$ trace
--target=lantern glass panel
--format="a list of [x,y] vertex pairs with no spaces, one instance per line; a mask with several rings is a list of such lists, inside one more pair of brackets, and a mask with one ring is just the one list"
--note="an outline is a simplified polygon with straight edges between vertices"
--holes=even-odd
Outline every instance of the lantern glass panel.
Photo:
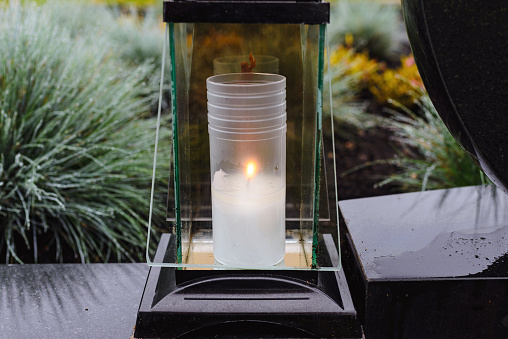
[[[170,65],[169,84],[171,95],[171,109],[169,113],[173,130],[173,163],[156,167],[170,169],[170,182],[167,211],[167,224],[152,225],[151,230],[156,234],[150,240],[157,239],[161,232],[172,232],[170,251],[165,258],[148,258],[149,264],[187,269],[202,268],[322,269],[340,269],[330,266],[319,258],[319,226],[325,225],[334,235],[338,234],[336,216],[336,198],[325,182],[327,173],[323,162],[324,154],[334,151],[323,146],[321,128],[322,117],[323,71],[325,48],[325,25],[285,24],[246,24],[168,23],[168,41],[169,45],[167,61]],[[285,165],[272,163],[274,171],[285,170],[285,191],[283,236],[285,240],[283,260],[275,265],[258,265],[256,259],[243,263],[225,260],[216,261],[214,245],[212,211],[217,209],[217,204],[212,204],[212,182],[216,169],[211,154],[210,141],[213,136],[209,132],[209,99],[207,95],[207,79],[215,75],[235,73],[240,73],[242,62],[249,66],[250,53],[257,60],[253,73],[279,74],[285,77],[285,104],[286,122],[284,140],[278,138],[277,145],[284,142],[285,154]],[[253,246],[263,247],[263,238],[252,238]],[[221,140],[212,144],[212,155],[214,147],[230,147]],[[237,161],[229,165],[248,167],[247,162]],[[256,144],[257,149],[265,149],[275,144]],[[329,208],[329,196],[333,196],[332,209]],[[157,152],[171,152],[160,148]],[[246,233],[247,242],[252,239]],[[242,153],[241,147],[234,152]],[[249,185],[256,185],[254,179]]]

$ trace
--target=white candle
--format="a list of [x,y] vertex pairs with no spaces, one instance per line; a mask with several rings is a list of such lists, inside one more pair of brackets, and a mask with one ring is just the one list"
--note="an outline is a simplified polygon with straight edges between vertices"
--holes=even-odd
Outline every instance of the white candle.
[[278,189],[274,187],[281,187],[275,183],[276,178],[255,173],[257,169],[254,163],[248,163],[245,173],[240,173],[229,175],[220,170],[215,173],[212,184],[212,210],[214,257],[222,264],[242,266],[267,266],[274,265],[283,260],[285,252],[285,185]]
[[233,73],[214,76],[207,79],[208,116],[210,143],[210,165],[212,178],[212,217],[214,257],[218,262],[235,267],[269,266],[278,264],[283,260],[285,252],[285,200],[286,128],[285,77],[275,74],[247,73]]

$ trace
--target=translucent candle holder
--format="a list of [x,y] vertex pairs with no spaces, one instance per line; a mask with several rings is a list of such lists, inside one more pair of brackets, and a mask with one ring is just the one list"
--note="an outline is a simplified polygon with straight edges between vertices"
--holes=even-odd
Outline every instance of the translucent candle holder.
[[216,262],[228,265],[251,266],[269,266],[280,264],[285,254],[286,159],[286,78],[280,75],[255,73],[233,73],[213,76],[207,79],[208,119],[208,129],[210,141],[210,155],[212,206],[213,251]]

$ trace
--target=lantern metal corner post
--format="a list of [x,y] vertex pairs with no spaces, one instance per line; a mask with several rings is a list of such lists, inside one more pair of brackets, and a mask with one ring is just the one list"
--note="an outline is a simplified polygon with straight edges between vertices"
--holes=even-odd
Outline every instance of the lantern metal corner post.
[[301,337],[362,336],[344,275],[340,268],[337,210],[337,198],[327,184],[337,185],[325,155],[333,151],[322,132],[323,75],[325,60],[325,28],[329,18],[329,4],[321,1],[164,1],[164,21],[168,23],[173,137],[173,160],[168,208],[167,225],[158,225],[157,229],[168,229],[170,234],[162,234],[154,258],[148,261],[151,267],[138,313],[134,337],[222,336],[235,335]]

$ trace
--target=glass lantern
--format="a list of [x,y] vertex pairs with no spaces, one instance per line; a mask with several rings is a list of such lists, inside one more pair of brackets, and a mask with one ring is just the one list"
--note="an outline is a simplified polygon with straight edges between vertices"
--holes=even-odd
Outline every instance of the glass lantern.
[[[333,126],[330,119],[323,120],[323,96],[329,99],[328,84],[324,83],[326,51],[326,24],[329,20],[329,3],[317,1],[290,2],[286,1],[273,2],[199,1],[168,1],[164,3],[164,20],[167,24],[166,33],[165,61],[170,76],[163,80],[161,91],[169,86],[171,99],[170,119],[158,119],[172,125],[173,150],[155,148],[155,171],[163,169],[171,176],[168,192],[152,191],[152,197],[168,194],[166,224],[149,224],[148,248],[156,241],[167,246],[164,255],[146,256],[151,266],[176,267],[182,270],[212,269],[315,270],[340,270],[340,262],[330,260],[324,245],[323,233],[332,234],[334,252],[339,253],[336,183],[332,133],[323,138],[323,129],[329,131]],[[159,152],[172,152],[172,163],[156,163]]]

